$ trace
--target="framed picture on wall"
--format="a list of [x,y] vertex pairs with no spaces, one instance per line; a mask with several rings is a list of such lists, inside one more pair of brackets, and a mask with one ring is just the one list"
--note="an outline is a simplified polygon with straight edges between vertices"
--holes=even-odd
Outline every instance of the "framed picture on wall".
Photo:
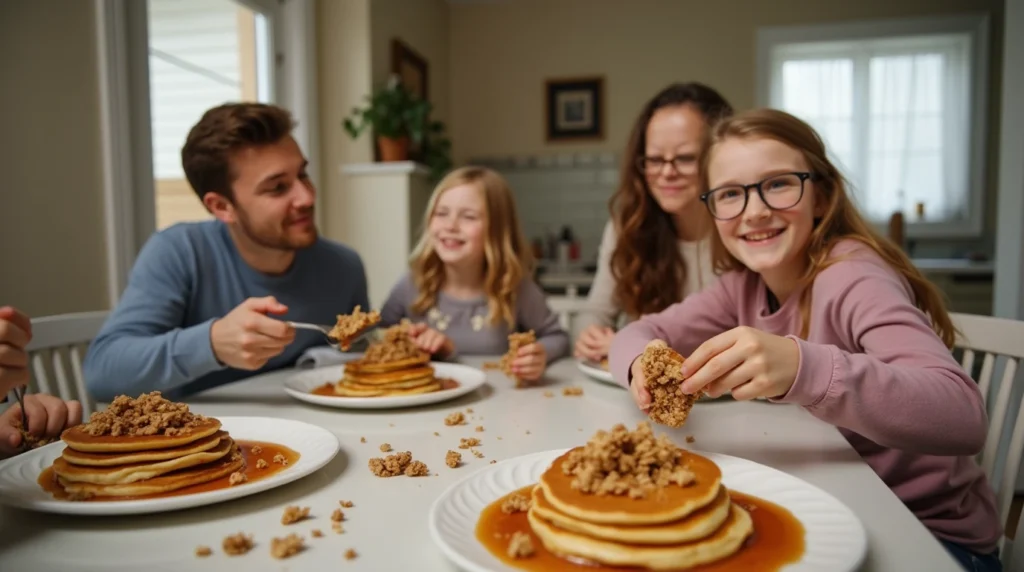
[[413,94],[427,101],[429,95],[428,84],[428,65],[426,60],[398,38],[394,38],[391,45],[392,67],[392,73],[398,76],[404,86]]
[[604,139],[604,77],[587,77],[566,79],[548,80],[545,85],[546,137],[548,141],[599,140]]

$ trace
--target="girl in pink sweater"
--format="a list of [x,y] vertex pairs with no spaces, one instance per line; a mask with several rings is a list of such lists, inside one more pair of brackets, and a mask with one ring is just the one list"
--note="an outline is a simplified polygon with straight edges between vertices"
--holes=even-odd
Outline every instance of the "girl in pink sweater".
[[828,159],[821,139],[805,122],[778,110],[754,110],[723,120],[710,132],[700,168],[707,191],[702,197],[717,227],[712,243],[714,268],[722,275],[718,283],[657,314],[640,319],[615,335],[609,362],[615,378],[627,384],[638,406],[646,411],[651,400],[637,358],[651,339],[662,339],[685,356],[683,392],[705,391],[712,397],[730,392],[735,399],[769,398],[774,401],[799,404],[819,418],[834,425],[901,500],[968,570],[1001,570],[995,548],[1002,532],[992,489],[972,457],[983,448],[988,420],[977,385],[950,355],[955,332],[938,290],[924,278],[901,250],[872,230],[851,202],[840,173]]

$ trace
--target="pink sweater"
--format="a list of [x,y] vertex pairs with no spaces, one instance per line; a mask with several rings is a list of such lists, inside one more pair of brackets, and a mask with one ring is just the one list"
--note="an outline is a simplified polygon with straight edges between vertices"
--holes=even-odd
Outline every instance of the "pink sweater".
[[832,255],[848,255],[819,274],[813,285],[810,328],[807,340],[796,338],[800,331],[799,294],[792,295],[775,314],[769,314],[766,287],[758,274],[745,270],[724,274],[718,283],[655,315],[647,316],[618,332],[611,347],[610,366],[615,378],[625,384],[630,366],[651,339],[661,338],[685,357],[707,339],[740,325],[795,339],[801,355],[794,386],[777,401],[801,405],[818,418],[836,426],[874,471],[935,535],[981,553],[992,552],[1002,531],[992,489],[973,457],[984,447],[988,418],[976,383],[966,374],[932,330],[928,317],[912,304],[913,294],[906,282],[874,252],[851,240],[835,246]]

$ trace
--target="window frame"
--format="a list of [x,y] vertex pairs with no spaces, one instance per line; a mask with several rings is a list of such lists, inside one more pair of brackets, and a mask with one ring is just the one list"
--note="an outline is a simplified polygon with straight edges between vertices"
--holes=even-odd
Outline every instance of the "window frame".
[[[773,91],[782,88],[772,84],[777,51],[797,52],[804,48],[801,44],[850,42],[850,47],[835,46],[836,50],[848,55],[852,46],[866,42],[884,44],[913,43],[912,38],[965,33],[968,37],[969,83],[968,141],[967,182],[969,191],[967,199],[968,216],[964,219],[941,222],[913,222],[908,215],[905,232],[906,238],[976,238],[983,234],[988,177],[986,171],[988,123],[990,17],[986,12],[945,16],[862,21],[839,23],[762,27],[757,30],[757,46],[756,85],[758,106],[771,107]],[[862,78],[854,77],[854,90],[863,90]],[[858,138],[866,136],[867,125],[856,127]],[[872,221],[880,230],[886,227],[888,221]],[[858,98],[855,92],[855,107]]]

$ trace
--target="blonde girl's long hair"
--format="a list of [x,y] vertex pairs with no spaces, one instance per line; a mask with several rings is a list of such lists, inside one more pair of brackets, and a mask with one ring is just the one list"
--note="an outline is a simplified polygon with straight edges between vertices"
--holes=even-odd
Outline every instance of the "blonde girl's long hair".
[[[704,188],[708,188],[707,168],[716,146],[730,138],[761,138],[775,140],[800,152],[815,176],[814,187],[818,193],[817,198],[825,203],[824,215],[816,221],[807,246],[807,269],[799,282],[801,325],[800,337],[806,338],[809,332],[812,285],[817,275],[843,257],[830,257],[831,249],[841,240],[856,240],[871,249],[908,282],[913,293],[915,305],[930,317],[934,331],[950,349],[954,345],[956,330],[948,313],[942,292],[925,278],[901,249],[873,229],[860,213],[849,197],[846,181],[827,156],[823,140],[807,123],[785,112],[771,109],[754,109],[722,120],[709,131],[700,167]],[[712,234],[712,262],[717,273],[745,268],[741,262],[730,255],[717,232]]]
[[532,279],[534,264],[532,253],[520,226],[514,196],[505,179],[495,171],[484,167],[468,166],[451,171],[435,187],[425,212],[419,241],[413,252],[410,264],[412,277],[419,293],[412,305],[412,311],[423,314],[436,304],[438,294],[444,285],[445,273],[444,265],[436,251],[428,228],[440,196],[449,189],[464,185],[474,185],[481,193],[485,202],[484,224],[484,290],[488,300],[488,322],[495,326],[503,322],[512,330],[516,327],[516,310],[517,296],[522,280]]

